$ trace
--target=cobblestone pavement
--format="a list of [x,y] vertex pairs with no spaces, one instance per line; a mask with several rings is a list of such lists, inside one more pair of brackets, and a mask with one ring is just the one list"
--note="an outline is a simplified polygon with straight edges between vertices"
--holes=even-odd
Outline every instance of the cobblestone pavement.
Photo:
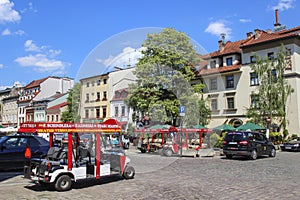
[[142,154],[131,148],[127,153],[132,160],[132,164],[136,170],[136,175],[134,179],[130,180],[125,180],[118,176],[97,180],[82,181],[75,183],[72,190],[65,192],[57,192],[50,188],[33,184],[21,177],[20,172],[0,172],[0,199],[75,199],[103,199],[107,200],[112,199],[198,199],[300,199],[300,153],[286,152],[282,152],[278,151],[276,158],[260,158],[254,161],[241,158],[237,158],[229,160],[221,156],[194,158],[168,158],[153,154]]

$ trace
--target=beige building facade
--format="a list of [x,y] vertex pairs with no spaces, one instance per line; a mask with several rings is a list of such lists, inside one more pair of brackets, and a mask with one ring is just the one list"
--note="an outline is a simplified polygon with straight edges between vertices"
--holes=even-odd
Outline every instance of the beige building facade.
[[207,86],[205,92],[205,96],[209,99],[212,112],[211,120],[208,127],[212,128],[222,124],[227,123],[237,127],[250,119],[246,119],[246,112],[253,102],[251,96],[252,92],[255,92],[259,83],[258,78],[253,72],[250,67],[251,62],[254,62],[254,55],[258,55],[261,59],[276,56],[280,48],[284,47],[289,54],[286,58],[285,78],[294,90],[287,102],[286,110],[288,123],[287,128],[290,134],[300,134],[300,109],[299,109],[300,95],[300,27],[296,27],[291,29],[274,31],[267,30],[267,31],[257,29],[247,34],[245,39],[233,42],[221,40],[219,42],[219,50],[218,50],[207,55],[203,58],[208,62],[206,66],[202,67],[199,71],[203,81]]

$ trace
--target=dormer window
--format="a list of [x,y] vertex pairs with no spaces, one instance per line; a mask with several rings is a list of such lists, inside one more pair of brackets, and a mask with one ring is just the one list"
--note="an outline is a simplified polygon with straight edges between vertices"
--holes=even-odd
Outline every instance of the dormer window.
[[233,65],[233,61],[232,57],[228,57],[227,59],[226,57],[226,65],[228,66],[232,66]]
[[269,60],[273,60],[274,58],[274,52],[269,52],[267,55]]
[[216,68],[216,60],[212,60],[211,62],[210,60],[210,68],[212,69]]

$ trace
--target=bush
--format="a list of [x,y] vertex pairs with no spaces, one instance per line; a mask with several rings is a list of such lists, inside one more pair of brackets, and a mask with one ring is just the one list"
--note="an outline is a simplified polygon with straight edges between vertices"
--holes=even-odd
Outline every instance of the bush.
[[270,132],[269,136],[271,141],[275,144],[279,144],[283,142],[283,138],[280,132]]
[[221,138],[217,133],[213,133],[210,137],[210,146],[215,147],[221,147],[222,142]]

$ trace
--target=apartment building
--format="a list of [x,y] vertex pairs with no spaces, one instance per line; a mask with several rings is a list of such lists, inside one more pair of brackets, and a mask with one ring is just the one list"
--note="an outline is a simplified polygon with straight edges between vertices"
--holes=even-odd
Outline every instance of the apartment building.
[[109,75],[107,72],[106,74],[98,75],[91,77],[84,78],[80,80],[81,87],[81,91],[80,97],[81,95],[80,108],[79,106],[80,111],[81,121],[84,122],[101,122],[110,117],[110,113],[109,90],[108,79],[109,81]]
[[[114,118],[123,123],[127,123],[129,120],[128,116],[131,110],[124,104],[124,99],[118,96],[119,94],[124,96],[124,92],[121,91],[125,91],[126,95],[128,94],[127,88],[129,84],[134,82],[136,79],[135,75],[133,74],[134,68],[122,69],[116,68],[116,70],[108,73],[91,77],[84,78],[80,80],[81,88],[81,96],[80,109],[81,121],[86,122],[100,122],[109,118]],[[122,110],[124,111],[122,117]]]
[[12,88],[8,88],[5,90],[4,90],[2,94],[7,94],[2,96],[1,105],[1,116],[0,114],[1,120],[0,118],[2,125],[9,126],[16,126],[18,121],[17,115],[18,111],[18,106],[17,102],[18,102],[19,95],[22,91],[23,87],[18,83],[14,83],[14,85]]
[[47,103],[51,100],[47,99],[58,93],[67,93],[74,85],[74,80],[70,78],[64,77],[58,77],[51,76],[33,81],[24,87],[24,89],[20,95],[18,101],[18,124],[23,122],[46,121],[46,113]]
[[66,111],[68,103],[67,104],[67,99],[69,95],[69,93],[62,94],[58,93],[60,94],[55,95],[53,99],[49,102],[48,102],[46,110],[46,121],[49,122],[61,122],[62,113],[65,111]]
[[300,112],[299,108],[300,94],[300,26],[295,28],[287,29],[280,25],[277,19],[274,27],[274,31],[268,30],[267,31],[256,29],[252,32],[246,33],[246,38],[241,40],[232,42],[226,41],[224,35],[218,43],[220,48],[216,51],[205,55],[204,58],[208,63],[198,71],[203,81],[207,86],[205,92],[205,96],[209,99],[212,112],[212,118],[209,127],[214,127],[224,123],[228,123],[237,127],[247,121],[246,114],[247,108],[250,108],[253,102],[251,98],[251,93],[256,90],[258,84],[259,84],[257,75],[251,69],[250,65],[254,60],[254,54],[262,58],[269,58],[276,55],[282,46],[289,52],[287,59],[288,66],[285,70],[285,78],[295,91],[288,100],[286,109],[288,122],[287,128],[290,134],[300,134]]

